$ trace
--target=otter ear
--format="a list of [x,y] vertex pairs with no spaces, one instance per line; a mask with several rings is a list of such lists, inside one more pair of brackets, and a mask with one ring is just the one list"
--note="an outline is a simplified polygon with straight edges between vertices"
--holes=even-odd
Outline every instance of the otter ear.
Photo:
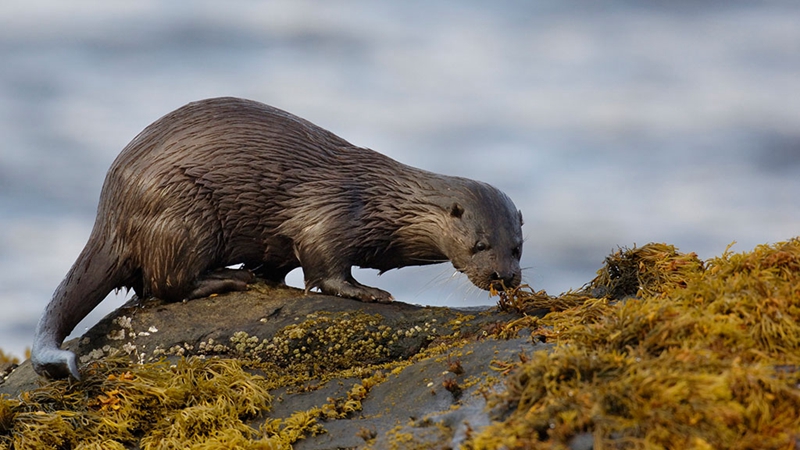
[[518,210],[519,219],[520,223],[520,226],[524,225],[523,215],[522,214],[521,210]]
[[452,217],[459,218],[463,215],[464,211],[464,208],[458,203],[454,203],[449,207],[449,212]]
[[452,217],[459,218],[463,215],[465,211],[463,206],[459,202],[455,201],[452,196],[434,196],[430,199],[432,204],[439,208]]

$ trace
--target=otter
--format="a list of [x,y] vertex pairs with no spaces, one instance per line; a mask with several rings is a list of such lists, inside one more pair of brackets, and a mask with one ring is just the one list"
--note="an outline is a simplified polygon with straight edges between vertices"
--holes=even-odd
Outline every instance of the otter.
[[512,287],[521,283],[522,216],[508,196],[488,184],[463,178],[440,175],[408,166],[370,149],[358,147],[302,118],[259,102],[235,98],[214,98],[190,103],[151,123],[124,148],[108,170],[101,192],[95,224],[86,245],[53,296],[37,326],[30,359],[37,373],[51,378],[80,377],[74,353],[59,348],[72,329],[114,289],[131,288],[139,298],[153,296],[166,301],[178,301],[246,288],[255,275],[272,283],[283,283],[288,272],[301,266],[306,289],[367,302],[389,302],[393,298],[388,292],[358,283],[350,273],[353,265],[385,271],[406,266],[449,262],[479,288]]

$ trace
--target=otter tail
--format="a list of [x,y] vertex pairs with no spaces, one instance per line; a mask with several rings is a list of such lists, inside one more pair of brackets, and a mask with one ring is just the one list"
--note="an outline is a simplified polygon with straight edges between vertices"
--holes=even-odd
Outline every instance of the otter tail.
[[76,380],[80,378],[74,352],[59,349],[63,341],[81,320],[103,300],[110,291],[122,285],[127,278],[119,258],[112,257],[112,242],[103,234],[94,229],[85,247],[55,292],[37,326],[31,353],[31,359],[34,369],[38,374],[53,378],[64,378],[71,374]]

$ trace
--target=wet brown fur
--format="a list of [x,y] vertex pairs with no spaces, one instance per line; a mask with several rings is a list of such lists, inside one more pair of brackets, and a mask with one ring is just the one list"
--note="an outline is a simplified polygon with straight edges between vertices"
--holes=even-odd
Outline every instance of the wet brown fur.
[[235,289],[244,289],[251,276],[249,271],[220,269],[240,262],[263,278],[282,283],[288,271],[302,266],[308,289],[318,287],[322,292],[367,301],[390,301],[389,293],[357,283],[350,274],[352,266],[386,270],[449,261],[484,290],[497,281],[516,286],[520,282],[521,216],[509,198],[492,186],[467,179],[440,175],[407,166],[371,150],[354,146],[332,133],[288,113],[257,102],[232,98],[219,98],[190,103],[152,123],[128,144],[111,166],[102,189],[96,222],[88,243],[55,293],[38,327],[31,358],[38,372],[59,377],[70,373],[78,377],[73,354],[58,349],[64,338],[113,288],[133,288],[139,297],[152,296],[174,301]]

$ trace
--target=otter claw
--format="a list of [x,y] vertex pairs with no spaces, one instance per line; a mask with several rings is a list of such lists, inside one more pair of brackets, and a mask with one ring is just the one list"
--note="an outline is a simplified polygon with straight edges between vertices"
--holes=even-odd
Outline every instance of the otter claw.
[[389,295],[388,297],[372,297],[372,301],[379,303],[391,303],[395,300],[393,296]]

